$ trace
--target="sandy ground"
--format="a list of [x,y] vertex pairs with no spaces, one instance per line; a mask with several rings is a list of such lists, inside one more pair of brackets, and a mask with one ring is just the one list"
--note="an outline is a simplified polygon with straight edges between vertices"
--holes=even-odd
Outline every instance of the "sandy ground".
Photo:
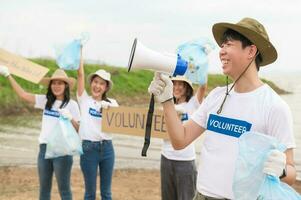
[[[160,178],[158,170],[124,170],[116,170],[114,173],[112,188],[113,198],[115,200],[160,200]],[[36,168],[32,167],[0,167],[0,200],[34,200],[38,199],[39,186]],[[72,185],[73,199],[78,200],[83,199],[84,192],[83,177],[80,169],[73,169],[72,178]],[[54,178],[52,193],[52,199],[56,200],[60,199],[58,192],[56,183]],[[99,188],[98,189],[97,199],[100,199]]]
[[[115,171],[113,179],[112,191],[114,200],[160,200],[160,175],[158,170],[120,169]],[[34,200],[38,199],[38,192],[39,188],[36,170],[36,167],[0,167],[0,200]],[[72,186],[73,198],[74,200],[83,199],[84,190],[83,179],[80,169],[74,168],[72,176]],[[56,183],[54,178],[52,194],[52,199],[59,200],[59,196]],[[300,194],[301,190],[301,182],[297,182],[294,187]],[[99,188],[97,198],[99,200]]]

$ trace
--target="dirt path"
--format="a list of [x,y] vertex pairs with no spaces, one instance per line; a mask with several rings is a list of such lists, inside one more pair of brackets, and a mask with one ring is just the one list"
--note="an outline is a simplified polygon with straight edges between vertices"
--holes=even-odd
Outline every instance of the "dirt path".
[[[112,190],[114,200],[157,200],[161,199],[160,192],[160,174],[158,170],[129,170],[123,169],[121,170],[116,170],[114,174]],[[36,168],[32,167],[27,168],[21,167],[0,167],[0,199],[11,200],[37,200],[39,191],[37,172],[36,174]],[[84,190],[82,172],[77,168],[73,169],[72,178],[72,191],[74,200],[83,199]],[[52,192],[52,199],[56,200],[60,199],[58,194],[56,182],[54,182]],[[299,182],[293,186],[301,193],[301,183]],[[98,200],[99,198],[99,190],[98,192]]]
[[[153,200],[160,199],[160,183],[159,172],[156,170],[116,170],[113,179],[113,187],[112,191],[114,200]],[[34,200],[38,199],[38,193],[39,189],[36,168],[32,167],[28,168],[14,167],[0,167],[0,200]],[[72,178],[72,186],[73,198],[74,200],[83,199],[84,190],[83,179],[80,169],[73,169]],[[60,199],[57,188],[56,182],[53,183],[52,199],[56,200]],[[98,200],[99,198],[99,188],[98,190]]]
[[[161,200],[160,191],[160,175],[158,170],[120,169],[115,171],[113,179],[112,191],[114,200]],[[0,200],[36,200],[38,197],[38,179],[35,167],[0,167]],[[74,168],[72,174],[72,185],[73,199],[78,200],[83,199],[84,190],[82,173],[79,168]],[[56,200],[60,199],[59,196],[56,183],[54,181],[52,193],[52,199]],[[301,182],[294,185],[295,189],[301,192]],[[98,200],[99,198],[99,188],[98,190]]]

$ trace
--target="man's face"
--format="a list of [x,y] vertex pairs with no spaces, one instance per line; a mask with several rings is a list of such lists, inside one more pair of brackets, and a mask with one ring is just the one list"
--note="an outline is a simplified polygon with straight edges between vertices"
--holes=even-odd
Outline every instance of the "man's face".
[[236,80],[238,77],[243,71],[247,66],[249,61],[248,56],[249,58],[249,48],[248,46],[244,48],[243,49],[241,41],[235,40],[227,40],[222,44],[219,55],[222,63],[222,67],[223,71],[224,74],[229,76],[233,79]]

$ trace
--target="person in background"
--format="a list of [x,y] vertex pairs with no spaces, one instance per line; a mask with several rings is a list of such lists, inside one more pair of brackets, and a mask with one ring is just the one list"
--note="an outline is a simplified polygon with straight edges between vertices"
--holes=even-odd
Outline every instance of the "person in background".
[[42,129],[39,138],[40,148],[38,156],[38,171],[40,188],[39,199],[42,200],[50,200],[51,198],[52,178],[54,173],[56,178],[60,195],[62,200],[72,200],[72,195],[70,187],[70,178],[73,161],[73,157],[69,155],[49,159],[45,159],[45,156],[48,138],[52,135],[54,127],[57,126],[60,115],[70,120],[74,128],[78,130],[79,126],[80,114],[78,105],[74,100],[70,99],[70,89],[75,85],[75,79],[68,77],[64,71],[60,69],[57,69],[50,78],[46,78],[42,79],[42,83],[49,86],[46,94],[33,94],[25,91],[15,80],[10,74],[8,68],[4,66],[0,66],[0,75],[2,75],[8,79],[12,87],[18,96],[25,101],[35,105],[33,107],[43,110],[42,123]]
[[109,106],[114,107],[118,106],[117,100],[107,97],[108,91],[112,88],[113,84],[110,73],[107,72],[101,69],[93,73],[88,76],[88,82],[90,86],[90,94],[89,96],[85,89],[85,79],[83,59],[81,54],[80,68],[78,70],[78,79],[77,96],[81,113],[81,121],[79,129],[79,133],[82,140],[82,145],[84,154],[80,157],[80,166],[84,176],[85,186],[85,191],[84,200],[94,200],[96,197],[96,183],[98,171],[99,169],[100,181],[101,200],[111,200],[112,198],[111,187],[115,156],[112,141],[112,137],[109,133],[102,132],[101,126],[102,118],[102,109],[108,108]]
[[[162,200],[190,200],[194,197],[196,190],[196,180],[197,172],[195,164],[195,147],[193,142],[182,150],[175,150],[172,146],[169,140],[165,139],[162,147],[161,158],[161,165],[160,169],[161,175],[161,192]],[[173,83],[173,98],[176,110],[181,113],[181,119],[182,123],[188,120],[191,116],[193,112],[197,110],[203,100],[206,90],[207,83],[199,86],[195,95],[193,95],[193,90],[192,83],[188,79],[183,76],[176,76],[171,79]]]

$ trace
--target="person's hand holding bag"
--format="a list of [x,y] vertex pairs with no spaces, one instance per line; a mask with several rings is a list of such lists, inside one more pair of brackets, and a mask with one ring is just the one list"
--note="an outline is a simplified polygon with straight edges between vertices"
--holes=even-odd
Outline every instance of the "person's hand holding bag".
[[65,108],[61,109],[58,109],[58,111],[62,117],[71,121],[73,118],[73,117],[69,110]]
[[266,174],[268,174],[273,176],[280,177],[283,173],[284,168],[285,170],[286,162],[286,157],[285,153],[282,152],[278,150],[272,150],[269,155],[265,163],[264,164],[263,172]]
[[99,103],[101,104],[101,108],[106,109],[108,109],[110,105],[110,102],[103,100]]

